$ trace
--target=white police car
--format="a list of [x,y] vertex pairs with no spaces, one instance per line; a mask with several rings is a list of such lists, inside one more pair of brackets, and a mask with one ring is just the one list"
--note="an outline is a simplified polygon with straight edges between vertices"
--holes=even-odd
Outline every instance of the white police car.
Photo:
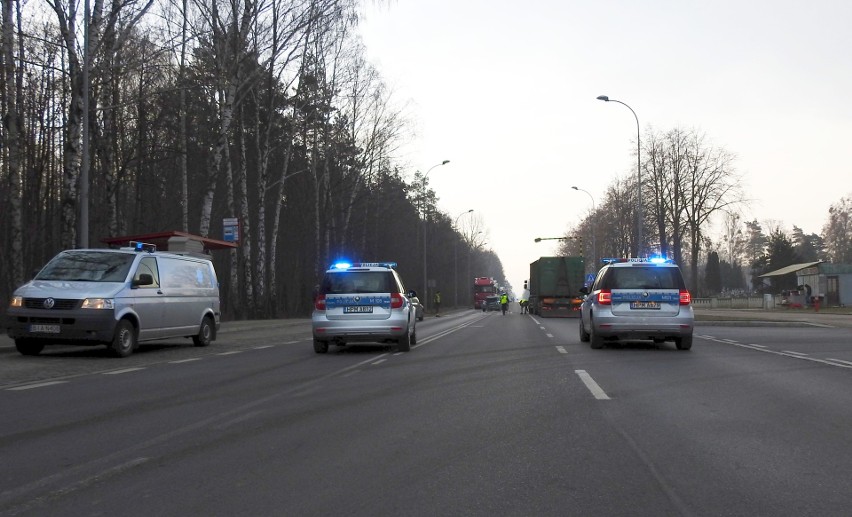
[[693,339],[694,317],[690,294],[686,287],[679,267],[672,261],[659,258],[630,258],[626,259],[604,259],[606,265],[600,269],[590,289],[583,288],[582,292],[587,295],[582,303],[579,331],[581,341],[590,342],[593,349],[602,348],[607,341],[639,340],[651,340],[655,342],[674,341],[678,350],[690,350]]
[[398,351],[409,352],[411,345],[416,344],[416,309],[409,299],[417,296],[413,291],[406,292],[393,262],[370,263],[337,263],[326,271],[315,300],[312,321],[314,349],[316,353],[327,353],[330,342],[340,346],[352,343],[396,343]]

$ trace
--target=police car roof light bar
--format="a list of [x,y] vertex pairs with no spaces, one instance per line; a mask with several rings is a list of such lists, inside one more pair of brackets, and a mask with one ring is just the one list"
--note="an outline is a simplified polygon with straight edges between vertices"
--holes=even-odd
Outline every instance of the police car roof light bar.
[[129,243],[131,248],[138,252],[145,251],[152,253],[156,251],[156,245],[154,244],[147,243],[136,241],[130,241]]

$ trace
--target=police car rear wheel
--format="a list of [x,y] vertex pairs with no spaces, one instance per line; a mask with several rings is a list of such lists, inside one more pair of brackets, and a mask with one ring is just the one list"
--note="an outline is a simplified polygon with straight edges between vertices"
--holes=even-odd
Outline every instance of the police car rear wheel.
[[399,352],[409,352],[411,347],[412,341],[411,336],[407,331],[403,337],[399,338],[397,347]]
[[584,327],[582,318],[583,317],[579,318],[579,333],[580,341],[583,342],[589,342],[590,340],[590,333],[586,332]]
[[315,352],[319,354],[323,354],[328,352],[328,342],[314,339],[313,344]]
[[132,353],[136,346],[136,332],[134,327],[128,320],[123,320],[118,323],[116,328],[113,340],[110,347],[113,354],[119,357],[127,357]]
[[598,335],[595,331],[594,324],[593,320],[590,319],[590,345],[592,349],[601,349],[604,345],[604,341],[602,337]]
[[16,349],[20,354],[28,356],[36,356],[40,354],[45,345],[35,340],[24,338],[19,338],[15,340]]
[[675,343],[678,350],[690,350],[692,346],[693,336],[687,336],[675,339]]

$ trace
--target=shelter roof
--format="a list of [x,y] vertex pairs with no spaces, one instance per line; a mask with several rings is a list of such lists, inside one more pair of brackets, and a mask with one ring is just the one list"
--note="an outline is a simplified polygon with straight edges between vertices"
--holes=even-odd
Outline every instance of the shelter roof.
[[168,243],[170,238],[175,237],[181,237],[201,243],[205,250],[215,250],[236,248],[237,244],[233,242],[224,241],[200,236],[180,231],[165,231],[152,233],[127,236],[110,237],[101,239],[101,242],[113,246],[124,246],[128,245],[130,241],[136,241],[155,244],[158,250],[168,250]]
[[803,269],[809,268],[821,263],[823,261],[814,261],[812,262],[794,264],[784,267],[774,271],[759,275],[759,278],[771,277],[780,276],[796,272]]

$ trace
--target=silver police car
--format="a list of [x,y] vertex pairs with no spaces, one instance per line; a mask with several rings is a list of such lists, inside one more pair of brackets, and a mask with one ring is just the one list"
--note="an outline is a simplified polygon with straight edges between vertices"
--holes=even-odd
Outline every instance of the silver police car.
[[312,317],[312,326],[314,349],[316,353],[327,353],[330,342],[340,346],[355,342],[380,343],[395,343],[399,351],[409,352],[412,344],[416,344],[416,308],[410,301],[417,295],[412,291],[407,293],[392,261],[371,263],[337,263],[327,270],[317,292]]
[[639,340],[651,340],[655,342],[674,341],[678,350],[690,350],[693,339],[694,317],[690,294],[686,287],[679,267],[672,261],[659,258],[629,258],[625,259],[604,259],[606,265],[598,272],[591,288],[582,290],[586,296],[582,304],[579,331],[581,341],[590,342],[593,349],[602,348],[607,341]]

